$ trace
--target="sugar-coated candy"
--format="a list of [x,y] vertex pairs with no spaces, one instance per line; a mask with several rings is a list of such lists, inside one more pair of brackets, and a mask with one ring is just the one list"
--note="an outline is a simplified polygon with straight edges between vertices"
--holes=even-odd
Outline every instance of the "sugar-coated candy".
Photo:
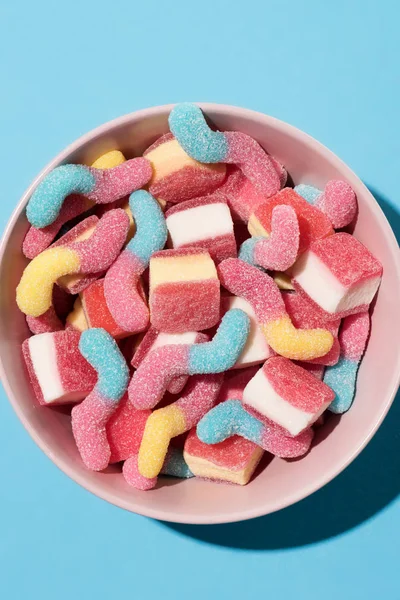
[[75,301],[73,306],[73,310],[67,315],[66,320],[66,328],[71,328],[77,331],[81,332],[88,329],[88,325],[85,314],[83,308],[81,298],[77,297]]
[[112,464],[118,462],[124,461],[133,456],[138,454],[146,422],[151,413],[151,410],[137,410],[129,400],[127,392],[121,399],[117,407],[107,422],[106,427],[106,433],[111,453],[109,463]]
[[72,429],[75,441],[85,466],[92,470],[98,471],[107,467],[111,456],[111,452],[106,431],[106,424],[126,391],[129,379],[129,369],[114,339],[103,329],[88,329],[82,333],[79,343],[79,349],[84,357],[98,373],[98,379],[95,387],[82,403],[72,409]]
[[72,243],[67,246],[60,246],[47,249],[30,262],[24,271],[17,289],[17,303],[21,311],[30,316],[38,317],[48,310],[52,304],[52,292],[54,283],[62,276],[72,273],[95,273],[107,268],[118,255],[126,237],[129,225],[129,219],[122,209],[117,209],[105,214],[99,221],[92,235],[86,240]]
[[189,434],[185,443],[184,452],[184,459],[193,474],[197,477],[219,481],[225,481],[241,485],[246,485],[250,480],[264,453],[264,450],[256,444],[242,437],[235,435],[217,444],[206,444],[199,439],[196,433],[196,429],[194,427]]
[[259,325],[254,311],[250,303],[242,298],[235,296],[223,296],[221,299],[221,313],[224,314],[229,310],[234,309],[241,309],[249,316],[250,322],[250,331],[244,348],[237,360],[232,368],[235,369],[247,367],[262,363],[274,354],[273,350],[269,346]]
[[[147,478],[141,475],[138,468],[138,455],[133,455],[124,462],[123,469],[123,476],[128,484],[137,489],[144,491],[152,489],[157,485],[157,477],[151,478]],[[170,447],[166,457],[160,474],[183,478],[189,478],[193,477],[193,474],[184,460],[182,450]]]
[[[79,242],[89,239],[94,232],[99,220],[99,218],[95,215],[91,215],[81,221],[49,246],[52,248],[63,246],[67,246],[72,243]],[[57,286],[62,288],[70,294],[78,294],[99,277],[103,273],[93,273],[89,274],[85,273],[74,273],[60,277],[57,281]]]
[[264,194],[268,197],[276,193],[280,188],[280,178],[271,158],[255,140],[244,133],[235,131],[229,132],[213,131],[208,125],[200,108],[193,103],[183,103],[175,106],[171,112],[169,118],[170,129],[179,143],[188,155],[202,163],[232,163],[238,165],[245,176],[249,179],[259,192]]
[[348,183],[340,180],[330,180],[322,191],[312,186],[301,184],[295,187],[295,191],[311,204],[315,205],[318,208],[330,219],[332,226],[336,229],[342,228],[350,224],[355,218],[357,211],[357,201],[355,193]]
[[279,205],[286,205],[292,207],[296,212],[300,234],[299,245],[299,253],[304,252],[310,245],[314,241],[332,234],[333,230],[329,218],[318,209],[311,205],[291,188],[285,188],[276,194],[268,199],[263,203],[258,205],[251,215],[248,224],[249,233],[253,236],[262,236],[267,237],[271,234],[272,228],[272,217],[274,208]]
[[222,184],[226,175],[226,168],[224,164],[207,165],[195,160],[188,155],[172,134],[168,133],[162,136],[144,152],[144,157],[149,160],[152,166],[153,174],[149,184],[149,192],[159,200],[175,203],[211,193]]
[[218,323],[220,312],[220,286],[215,265],[207,250],[186,248],[174,250],[164,250],[153,255],[150,261],[150,288],[149,299],[151,324],[158,330],[170,333],[180,333],[188,331],[199,331],[210,328]]
[[73,219],[90,208],[94,204],[83,196],[72,194],[65,201],[61,208],[58,216],[51,224],[43,228],[30,227],[23,241],[22,250],[24,254],[27,258],[32,259],[46,249],[50,245],[57,235],[64,224]]
[[138,468],[141,475],[148,478],[157,477],[161,470],[168,450],[171,438],[190,430],[208,411],[215,404],[224,374],[197,375],[191,378],[184,392],[177,401],[168,406],[154,411],[149,417],[146,423],[138,457]]
[[271,277],[267,274],[239,259],[227,259],[218,266],[218,273],[222,284],[228,291],[248,301],[252,307],[269,346],[277,353],[288,358],[300,360],[309,360],[328,354],[333,344],[333,336],[327,329],[296,329],[286,311],[280,291]]
[[[55,238],[63,225],[67,222],[73,219],[93,206],[93,202],[81,195],[73,194],[66,198],[55,221],[49,225],[43,228],[30,227],[25,237],[22,248],[23,253],[27,258],[32,259],[46,249]],[[92,167],[99,169],[105,169],[112,168],[125,162],[125,158],[121,152],[114,150],[104,154],[93,163]]]
[[27,316],[26,318],[27,324],[31,332],[35,334],[40,334],[42,333],[59,331],[64,329],[64,325],[59,318],[53,306],[51,306],[47,311],[38,317]]
[[280,272],[275,272],[273,275],[274,282],[275,282],[280,290],[290,291],[295,289],[294,288],[292,284],[290,276],[288,274]]
[[196,198],[179,204],[169,209],[165,215],[169,236],[169,245],[173,248],[181,248],[192,247],[206,249],[216,263],[230,257],[236,257],[237,253],[236,242],[230,210],[223,196],[217,193],[208,197]]
[[150,179],[152,175],[151,163],[145,158],[133,158],[111,169],[98,169],[84,165],[68,164],[57,167],[45,176],[33,193],[28,203],[26,211],[28,221],[37,228],[46,227],[55,221],[66,197],[72,194],[82,194],[96,203],[103,204],[117,200],[144,186]]
[[318,240],[311,245],[308,251],[301,256],[292,269],[292,281],[295,288],[305,293],[309,298],[332,318],[336,319],[367,310],[379,287],[382,274],[382,266],[366,247],[353,236],[347,233],[338,233],[324,239]]
[[179,478],[186,479],[194,477],[193,473],[190,469],[184,458],[182,448],[175,448],[174,446],[170,445],[167,453],[166,458],[161,470],[160,474]]
[[313,375],[319,380],[321,381],[323,378],[325,370],[325,366],[324,365],[311,362],[295,361],[294,361],[297,365],[303,368]]
[[296,436],[309,427],[327,408],[334,398],[334,392],[326,385],[306,370],[283,357],[271,357],[247,385],[243,393],[243,404],[246,409],[255,413],[257,417],[279,425],[288,431],[290,435]]
[[104,291],[107,304],[113,317],[118,325],[126,331],[135,332],[143,331],[147,327],[149,320],[149,311],[145,300],[139,289],[139,278],[145,270],[153,253],[164,247],[167,237],[167,230],[163,213],[159,205],[150,193],[140,190],[130,195],[129,203],[136,226],[136,233],[125,249],[107,272],[104,283]]
[[294,326],[301,329],[308,329],[321,328],[330,331],[333,337],[333,344],[329,352],[323,356],[318,358],[312,359],[312,363],[324,365],[333,365],[337,363],[339,359],[340,349],[338,334],[340,323],[340,319],[331,320],[327,318],[325,314],[306,298],[304,294],[294,293],[284,293],[282,295],[286,310]]
[[309,450],[313,437],[313,429],[307,429],[293,437],[287,434],[284,429],[271,423],[264,423],[246,410],[244,405],[237,399],[230,399],[219,404],[208,412],[201,420],[196,429],[197,435],[202,442],[209,444],[216,444],[236,435],[246,438],[272,454],[281,458],[295,458],[303,455]]
[[244,255],[246,262],[260,266],[268,270],[273,270],[284,271],[290,268],[294,263],[297,257],[299,246],[300,233],[298,219],[295,211],[290,205],[277,205],[272,209],[271,224],[271,231],[268,239],[261,237],[252,238],[256,241],[249,240],[242,244],[241,251],[241,259]]
[[[243,173],[239,168],[233,165],[228,165],[226,179],[218,191],[218,193],[224,194],[231,210],[232,216],[234,221],[241,221],[247,224],[251,214],[258,205],[262,203],[267,199],[267,195],[259,192],[249,179]],[[271,156],[273,164],[279,175],[281,187],[286,184],[287,173],[284,167]]]
[[80,333],[70,330],[34,335],[23,342],[22,347],[23,354],[35,395],[39,403],[43,405],[79,402],[90,393],[96,383],[97,376],[95,371],[80,353],[79,348]]
[[229,369],[233,366],[244,348],[250,327],[249,317],[242,311],[234,308],[225,314],[212,341],[198,344],[185,344],[164,346],[149,353],[142,362],[132,377],[128,390],[130,399],[134,406],[139,409],[152,408],[158,404],[172,378],[182,375],[188,375],[220,373]]
[[[154,327],[150,327],[139,344],[132,359],[131,364],[136,370],[149,352],[161,347],[168,345],[201,343],[209,340],[209,336],[203,333],[193,332],[187,332],[179,334],[170,334],[157,331]],[[171,380],[167,387],[167,391],[172,394],[176,394],[180,393],[186,384],[188,379],[188,375],[182,375]]]
[[337,414],[341,414],[347,411],[351,406],[355,395],[357,376],[360,362],[368,340],[370,328],[370,318],[369,313],[365,312],[349,316],[344,319],[341,328],[339,336],[341,351],[340,357],[337,364],[326,369],[324,377],[324,382],[335,392],[335,397],[329,408],[330,411]]
[[82,306],[87,323],[90,328],[102,328],[114,338],[119,339],[132,335],[131,333],[122,329],[115,321],[110,311],[106,302],[104,290],[104,279],[99,279],[86,288],[81,294],[81,298]]

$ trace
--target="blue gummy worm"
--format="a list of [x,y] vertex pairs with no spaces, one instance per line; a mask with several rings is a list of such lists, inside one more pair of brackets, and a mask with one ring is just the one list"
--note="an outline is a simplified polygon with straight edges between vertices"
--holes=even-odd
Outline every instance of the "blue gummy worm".
[[328,408],[328,410],[336,414],[341,414],[349,410],[354,399],[359,362],[354,361],[341,357],[337,364],[326,368],[323,380],[325,384],[329,386],[335,393],[335,398]]
[[165,219],[162,211],[157,201],[148,191],[140,190],[130,194],[129,204],[136,227],[136,232],[133,238],[126,247],[127,250],[134,254],[147,266],[153,253],[163,248],[167,239],[167,228]]
[[33,193],[27,205],[26,212],[28,221],[34,226],[38,228],[42,228],[47,226],[54,222],[58,215],[65,198],[72,193],[83,194],[88,194],[94,189],[96,182],[95,178],[88,168],[82,165],[68,164],[56,168],[47,175],[40,183]]
[[209,444],[219,443],[235,435],[238,435],[247,439],[260,445],[262,441],[262,436],[265,426],[257,419],[248,413],[244,408],[240,400],[231,399],[221,403],[209,411],[200,421],[197,426],[197,435],[202,442]]
[[219,373],[230,369],[235,363],[242,351],[246,342],[250,328],[250,320],[247,314],[243,311],[239,309],[231,309],[225,314],[217,331],[212,341],[200,344],[194,344],[189,347],[189,374],[204,374]]
[[261,237],[253,237],[248,239],[244,241],[240,247],[239,251],[238,258],[249,264],[253,266],[257,266],[254,261],[254,254],[255,248],[257,244],[260,240],[265,240],[265,237],[259,236]]
[[182,103],[175,106],[171,112],[169,118],[169,124],[171,131],[179,143],[188,155],[200,162],[205,163],[214,163],[223,162],[228,153],[228,143],[224,133],[217,131],[212,131],[208,125],[200,108],[192,103]]
[[170,447],[168,451],[167,456],[161,471],[161,474],[181,478],[190,478],[194,476],[189,467],[185,461],[183,455],[182,450],[176,448]]
[[305,184],[300,184],[294,187],[294,191],[304,198],[309,204],[314,205],[322,192],[321,190],[313,186]]
[[98,373],[98,380],[96,386],[97,391],[105,397],[117,402],[123,395],[127,388],[129,380],[129,370],[125,360],[118,347],[114,339],[102,328],[91,328],[82,332],[79,343],[80,352]]

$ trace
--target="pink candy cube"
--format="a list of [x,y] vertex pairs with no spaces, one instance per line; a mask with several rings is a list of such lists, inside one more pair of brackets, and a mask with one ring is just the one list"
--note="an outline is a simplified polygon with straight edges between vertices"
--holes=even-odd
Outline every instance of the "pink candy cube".
[[91,391],[97,380],[97,373],[84,358],[79,350],[80,333],[69,328],[69,330],[34,335],[23,342],[22,346],[23,354],[35,394],[40,404],[44,405],[76,402],[86,397]]
[[367,310],[379,287],[382,274],[382,266],[369,250],[354,237],[346,233],[338,233],[313,243],[307,252],[302,255],[292,269],[293,283],[296,289],[303,292],[316,304],[331,317],[336,319]]
[[292,436],[296,436],[312,425],[326,409],[333,400],[335,396],[334,392],[325,384],[307,371],[286,358],[276,356],[268,360],[247,385],[243,393],[243,403],[247,411],[254,413],[256,417],[268,423],[272,421],[287,430]]

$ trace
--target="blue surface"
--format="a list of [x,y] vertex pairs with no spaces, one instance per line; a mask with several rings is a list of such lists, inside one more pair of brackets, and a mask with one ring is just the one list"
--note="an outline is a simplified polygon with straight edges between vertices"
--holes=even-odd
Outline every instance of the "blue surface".
[[[400,148],[399,3],[394,0],[279,1],[249,0],[238,5],[230,0],[205,0],[200,4],[173,0],[166,2],[122,0],[111,5],[93,1],[60,3],[40,0],[34,2],[16,1],[0,5],[1,121],[1,184],[0,225],[4,227],[15,203],[36,174],[61,149],[88,130],[114,117],[147,106],[187,100],[224,102],[263,111],[294,124],[319,139],[346,161],[374,192],[398,235],[400,231],[398,179]],[[331,484],[299,504],[274,515],[243,524],[211,527],[171,526],[127,513],[89,494],[60,472],[31,441],[2,393],[0,405],[1,473],[4,482],[0,494],[0,597],[8,600],[133,599],[214,599],[262,598],[321,600],[399,598],[398,567],[398,533],[400,529],[400,458],[399,445],[400,401],[395,404],[377,435],[357,460]]]

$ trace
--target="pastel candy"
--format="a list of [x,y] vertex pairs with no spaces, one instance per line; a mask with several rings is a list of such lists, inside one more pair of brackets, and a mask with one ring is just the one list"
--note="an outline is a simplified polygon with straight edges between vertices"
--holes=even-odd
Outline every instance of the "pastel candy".
[[[132,359],[131,364],[136,370],[149,352],[161,347],[168,345],[201,343],[209,340],[208,336],[202,333],[194,332],[187,332],[179,334],[170,334],[159,332],[154,328],[150,327],[139,344]],[[176,394],[180,393],[186,384],[188,379],[188,375],[182,375],[171,380],[167,387],[168,392],[172,394]]]
[[165,250],[154,254],[150,261],[150,289],[149,298],[151,323],[156,329],[169,333],[182,333],[188,331],[199,331],[213,327],[219,321],[220,303],[220,286],[215,265],[207,250],[186,248],[175,250]]
[[286,311],[280,291],[271,277],[239,259],[227,259],[218,266],[218,272],[222,285],[230,292],[244,299],[251,304],[263,333],[269,346],[277,353],[288,358],[300,360],[310,360],[327,354],[333,346],[333,335],[325,329],[296,329]]
[[295,187],[295,191],[311,204],[315,205],[318,208],[331,220],[332,226],[336,229],[342,228],[350,224],[355,218],[357,211],[357,201],[355,193],[348,183],[340,180],[331,180],[326,185],[323,191],[308,185],[301,184]]
[[112,464],[118,462],[124,461],[133,456],[138,454],[146,422],[151,413],[151,410],[137,410],[129,400],[127,392],[122,398],[117,407],[109,419],[106,425],[106,433],[111,453],[109,463]]
[[149,184],[149,191],[155,197],[171,203],[176,203],[207,194],[212,192],[221,185],[225,178],[226,168],[224,164],[207,165],[195,160],[188,155],[171,133],[161,137],[143,153],[145,157],[152,164],[153,174]]
[[81,293],[81,300],[84,313],[87,323],[90,328],[102,328],[115,339],[121,339],[130,336],[131,332],[123,330],[115,321],[110,311],[106,302],[104,290],[104,278],[94,282]]
[[217,331],[212,341],[199,344],[187,344],[164,346],[149,353],[142,362],[132,377],[128,390],[130,399],[134,406],[139,409],[153,408],[161,399],[171,379],[177,376],[187,375],[221,373],[232,367],[243,350],[250,328],[249,318],[242,310],[234,309],[225,314]]
[[367,310],[379,287],[382,274],[382,267],[378,260],[352,235],[345,233],[338,233],[324,239],[314,242],[308,251],[301,256],[292,269],[292,281],[295,288],[302,291],[331,318],[335,319]]
[[334,398],[334,393],[329,387],[307,371],[283,357],[271,357],[247,385],[243,393],[243,404],[245,408],[256,413],[256,416],[273,422],[287,430],[291,436],[296,436],[311,426],[326,409]]
[[190,469],[184,458],[182,449],[174,447],[170,445],[165,461],[161,470],[160,474],[179,478],[186,479],[194,477],[193,473]]
[[17,289],[17,303],[21,311],[30,316],[38,317],[48,310],[52,304],[52,292],[54,283],[62,276],[73,273],[95,273],[105,269],[113,262],[118,255],[126,237],[129,224],[129,219],[121,209],[117,209],[104,215],[98,223],[95,230],[88,240],[71,243],[67,246],[60,246],[47,249],[30,262],[24,271]]
[[77,331],[81,332],[87,329],[88,325],[80,297],[77,297],[75,301],[73,306],[73,310],[67,315],[66,320],[66,328],[71,328]]
[[59,331],[64,329],[64,325],[59,318],[53,306],[51,306],[48,310],[39,317],[35,317],[27,316],[26,318],[27,324],[31,332],[35,334],[40,334],[42,333]]
[[[226,198],[232,214],[234,221],[241,221],[247,224],[251,214],[258,205],[262,203],[267,199],[266,195],[258,191],[252,183],[243,173],[239,168],[233,165],[229,165],[227,169],[227,176],[225,181],[217,192],[224,194]],[[286,183],[287,173],[284,167],[275,159],[271,157],[274,167],[278,174],[282,188]]]
[[246,341],[245,347],[232,368],[239,369],[262,363],[274,354],[273,350],[269,347],[264,335],[259,325],[254,311],[250,303],[242,298],[234,296],[225,296],[221,298],[221,315],[232,309],[240,309],[247,314],[250,320],[250,329],[248,337]]
[[169,118],[170,129],[179,143],[188,155],[202,163],[233,163],[240,167],[245,176],[249,179],[259,192],[264,194],[268,197],[276,193],[280,188],[280,179],[273,162],[269,156],[253,138],[241,132],[223,132],[211,130],[207,123],[201,110],[198,106],[190,103],[183,103],[175,106],[171,112]]
[[329,407],[330,411],[337,414],[341,414],[347,411],[351,406],[355,395],[358,370],[369,336],[370,326],[370,317],[368,313],[360,313],[345,318],[342,325],[339,336],[341,351],[339,362],[335,365],[326,369],[324,377],[324,382],[335,392],[335,398]]
[[92,163],[91,167],[98,169],[108,169],[116,167],[124,163],[126,159],[124,155],[121,151],[117,150],[112,150],[105,153],[100,156]]
[[253,245],[247,249],[252,254],[247,257],[246,262],[260,266],[268,270],[275,270],[284,271],[290,268],[294,263],[298,254],[300,234],[299,225],[295,210],[290,205],[277,205],[272,209],[271,226],[271,231],[268,239],[258,237]]
[[253,236],[262,236],[267,237],[271,234],[272,228],[272,218],[274,207],[281,205],[286,205],[291,207],[296,212],[300,234],[299,245],[299,253],[304,252],[310,245],[314,241],[327,236],[331,235],[333,231],[330,219],[317,208],[311,205],[291,188],[285,188],[261,204],[257,206],[251,215],[248,224],[249,233]]
[[323,356],[318,358],[312,359],[311,363],[325,365],[333,365],[337,363],[339,359],[340,349],[338,334],[340,323],[340,319],[330,320],[326,318],[326,315],[307,299],[303,294],[295,293],[284,293],[282,295],[286,310],[293,324],[296,328],[309,329],[321,328],[330,331],[333,337],[333,344],[329,352]]
[[236,257],[237,253],[233,224],[229,208],[224,198],[217,193],[209,197],[198,198],[181,203],[168,210],[165,215],[169,236],[169,246],[173,248],[200,248],[208,250],[212,259],[217,263],[229,257]]
[[22,250],[24,254],[27,258],[32,259],[46,249],[53,241],[65,223],[73,219],[90,208],[94,204],[83,196],[72,194],[65,201],[61,208],[58,216],[51,224],[43,228],[30,227],[23,241]]
[[129,379],[129,371],[126,363],[114,339],[104,329],[88,329],[81,334],[79,348],[82,354],[98,373],[98,379],[95,387],[92,391],[80,405],[74,407],[72,411],[72,431],[81,457],[86,467],[92,470],[98,471],[106,468],[110,460],[111,452],[107,437],[106,426],[108,420],[117,407],[127,388]]
[[209,444],[218,444],[233,436],[238,435],[256,444],[272,454],[281,458],[294,458],[304,455],[309,449],[314,435],[310,428],[295,437],[290,437],[279,427],[263,423],[248,412],[240,401],[236,399],[232,399],[217,405],[207,413],[199,423],[196,430],[199,438],[202,442]]
[[190,432],[185,443],[184,452],[184,459],[193,474],[197,477],[213,480],[224,481],[241,485],[246,485],[250,480],[264,453],[263,449],[254,443],[242,437],[235,435],[217,444],[206,444],[199,439],[196,433],[196,429],[194,427]]
[[[141,475],[138,468],[138,456],[134,455],[125,461],[123,468],[123,475],[127,483],[136,489],[144,491],[152,489],[157,485],[157,477],[151,478],[147,478]],[[172,447],[168,452],[162,469],[161,474],[182,478],[188,478],[193,477],[193,475],[185,461],[181,450]]]
[[138,456],[138,468],[141,475],[147,478],[153,478],[159,475],[165,460],[171,439],[191,429],[211,407],[215,404],[223,378],[223,374],[195,375],[189,382],[185,391],[177,401],[168,406],[154,411],[147,420]]
[[36,398],[41,405],[72,403],[80,401],[90,393],[96,382],[97,377],[95,371],[79,352],[79,345],[80,333],[70,330],[45,333],[33,336],[24,341],[22,345],[22,350],[29,376]]
[[119,326],[126,331],[135,332],[143,331],[148,326],[149,318],[149,313],[147,305],[139,289],[139,278],[146,268],[153,253],[164,247],[167,237],[167,230],[164,217],[160,207],[156,200],[147,192],[143,190],[131,194],[129,202],[132,214],[136,224],[136,233],[125,249],[106,274],[104,285],[104,291],[107,304],[113,317]]
[[45,227],[54,222],[59,214],[65,198],[73,193],[85,195],[88,199],[100,204],[112,202],[142,187],[150,180],[152,174],[151,163],[145,158],[136,158],[127,161],[111,169],[97,169],[83,165],[67,164],[58,167],[45,176],[33,193],[28,203],[26,211],[28,221],[37,228]]

